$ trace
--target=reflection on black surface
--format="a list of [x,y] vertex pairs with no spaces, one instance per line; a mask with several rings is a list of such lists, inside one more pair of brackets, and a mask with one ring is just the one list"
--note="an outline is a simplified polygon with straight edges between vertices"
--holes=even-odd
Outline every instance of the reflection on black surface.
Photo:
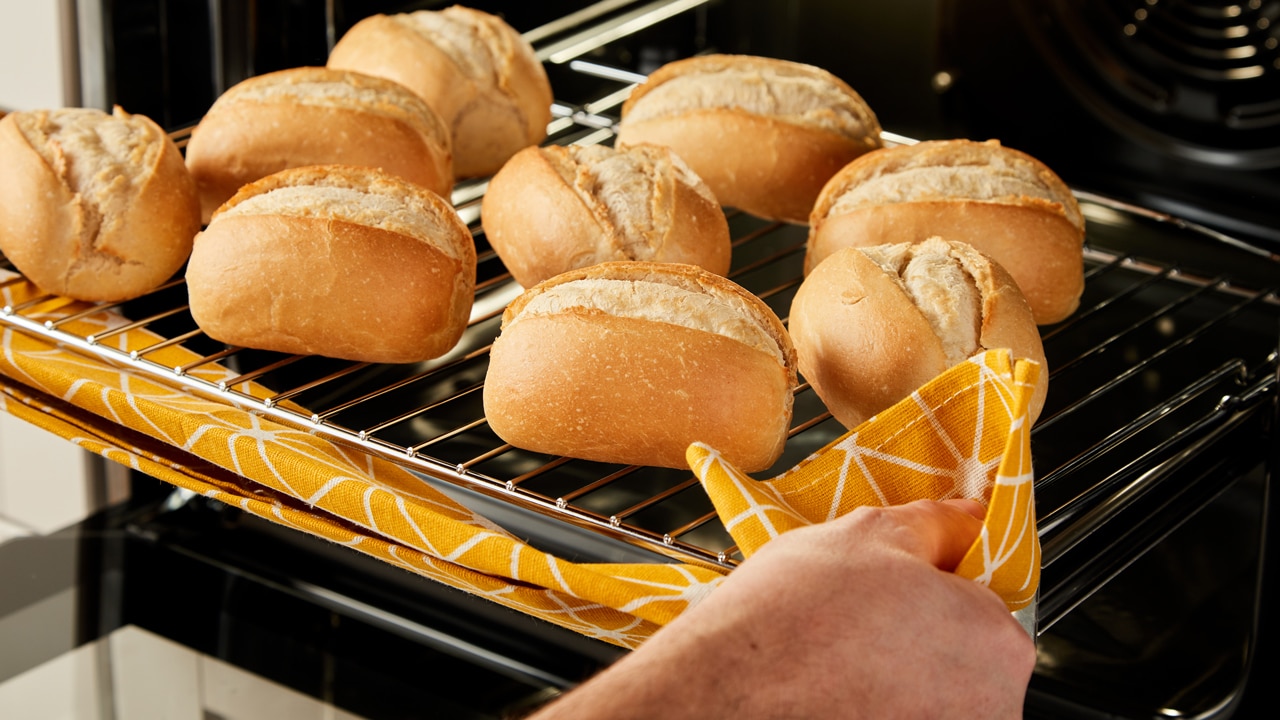
[[[1234,709],[1238,718],[1267,717],[1266,697],[1255,697],[1271,691],[1257,684],[1266,674],[1265,665],[1250,664],[1257,640],[1252,634],[1259,592],[1258,537],[1266,510],[1264,495],[1265,476],[1260,466],[1113,580],[1104,590],[1079,606],[1038,639],[1038,667],[1031,688],[1027,717],[1226,717]],[[1253,672],[1253,693],[1243,693],[1249,704],[1239,707],[1244,680]]]
[[[24,672],[122,628],[132,626],[309,697],[366,718],[432,717],[499,718],[538,704],[617,657],[618,650],[372,560],[347,549],[266,525],[220,504],[194,498],[181,508],[161,512],[155,502],[145,505],[134,499],[128,507],[115,508],[52,536],[20,538],[0,546],[0,648],[0,686]],[[140,477],[138,485],[156,484],[147,493],[154,498],[159,482]]]

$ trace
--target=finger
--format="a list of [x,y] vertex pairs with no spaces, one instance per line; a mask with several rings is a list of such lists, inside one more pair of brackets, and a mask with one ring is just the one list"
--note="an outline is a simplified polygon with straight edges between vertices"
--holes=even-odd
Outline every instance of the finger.
[[[979,516],[967,505],[969,501],[956,502],[947,501],[920,500],[886,509],[896,515],[896,520],[906,532],[900,536],[902,547],[942,570],[950,572],[957,567],[981,532],[983,524]],[[910,540],[909,535],[914,535],[914,541]]]
[[961,509],[980,520],[985,520],[987,509],[983,504],[975,500],[963,498],[954,498],[941,501],[943,503]]

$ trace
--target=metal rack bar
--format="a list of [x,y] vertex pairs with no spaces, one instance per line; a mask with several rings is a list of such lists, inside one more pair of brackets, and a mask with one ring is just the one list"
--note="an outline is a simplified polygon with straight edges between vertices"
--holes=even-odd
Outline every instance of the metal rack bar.
[[574,500],[603,488],[639,470],[640,466],[629,466],[624,468],[570,492],[559,496],[556,503],[558,507],[563,507]]
[[58,299],[58,296],[48,293],[43,293],[17,305],[6,305],[0,308],[0,314],[7,315],[18,314],[25,310],[35,307],[51,300]]
[[87,341],[92,344],[100,342],[104,339],[115,336],[128,331],[144,327],[160,320],[180,314],[188,310],[186,304],[162,312],[143,319],[118,326],[87,336]]
[[[1057,363],[1054,373],[1065,371],[1102,352],[1128,335],[1170,314],[1175,310],[1192,302],[1202,295],[1211,291],[1214,286],[1208,285],[1194,288],[1189,292],[1157,309],[1083,352],[1070,360]],[[1144,282],[1128,288],[1125,292],[1108,299],[1110,300],[1124,296],[1128,297],[1150,286],[1151,282]]]
[[1165,346],[1156,350],[1115,377],[1110,379],[1072,404],[1049,417],[1041,417],[1032,431],[1033,435],[1042,433],[1068,415],[1101,398],[1108,392],[1131,378],[1174,350],[1186,346],[1227,319],[1237,314],[1247,307],[1263,301],[1272,291],[1264,291],[1239,303],[1228,311],[1209,321],[1203,323],[1191,332],[1183,335]]
[[415,456],[428,447],[455,437],[461,434],[475,429],[485,424],[486,420],[482,418],[461,426],[450,431],[434,437],[424,442],[414,445],[406,447],[405,454],[411,457]]
[[483,383],[477,383],[466,389],[459,391],[447,398],[402,414],[364,429],[359,430],[357,434],[360,439],[366,439],[379,432],[393,426],[421,415],[455,400],[480,390],[483,388]]
[[[1245,370],[1243,362],[1237,360],[1225,363],[1215,371],[1197,380],[1169,401],[1150,409],[1128,424],[1112,433],[1080,454],[1038,479],[1037,485],[1044,487],[1052,485],[1106,454],[1120,444],[1150,427],[1173,411],[1177,410],[1232,377],[1240,377]],[[1037,520],[1042,532],[1053,531],[1063,522],[1061,513],[1068,508],[1062,507],[1044,514]]]
[[130,351],[131,358],[137,359],[165,348],[180,344],[201,336],[204,332],[199,329],[195,329],[143,348]]
[[227,388],[240,384],[257,380],[265,375],[304,359],[308,356],[301,355],[294,355],[282,358],[263,367],[252,371],[240,374],[228,380],[221,381],[220,384]]
[[288,400],[313,389],[318,388],[348,376],[365,368],[370,367],[372,363],[358,362],[349,366],[312,381],[285,391],[279,392],[267,398],[265,402],[272,405]]
[[198,360],[179,366],[173,369],[175,374],[181,377],[187,374],[193,369],[217,362],[232,356],[243,351],[244,348],[233,346],[203,357]]
[[[1162,280],[1168,277],[1173,268],[1165,268],[1156,274],[1148,276],[1140,282],[1129,286],[1121,292],[1108,297],[1088,308],[1077,312],[1070,320],[1049,331],[1042,333],[1042,339],[1047,341],[1088,319],[1125,300],[1134,296],[1143,290],[1158,284]],[[1117,260],[1116,262],[1099,268],[1099,270],[1115,270],[1123,267],[1124,260]]]
[[[469,324],[468,344],[459,357],[421,367],[422,372],[388,382],[369,363],[355,363],[295,386],[266,388],[272,394],[261,400],[228,389],[234,384],[261,380],[304,356],[261,359],[239,347],[229,347],[173,369],[141,359],[160,348],[198,339],[199,331],[186,332],[129,354],[92,342],[106,335],[83,337],[66,330],[70,323],[118,305],[99,305],[50,318],[26,312],[57,298],[47,294],[2,309],[0,325],[13,326],[213,398],[233,402],[332,439],[385,455],[409,468],[616,537],[663,546],[675,558],[732,567],[739,549],[730,541],[724,551],[683,542],[678,538],[717,523],[713,515],[697,510],[697,516],[667,533],[640,524],[643,511],[691,497],[705,503],[692,476],[651,494],[606,518],[580,502],[620,488],[624,479],[646,480],[651,469],[635,466],[607,469],[549,497],[528,489],[570,463],[568,458],[550,458],[526,472],[528,457],[510,445],[492,439],[481,411],[470,417],[431,418],[429,437],[413,437],[409,420],[430,415],[450,402],[470,398],[483,387],[467,372],[482,363],[498,330],[480,325],[497,317],[519,290],[493,250],[482,246],[477,263],[495,272],[476,285],[477,303]],[[1176,263],[1137,259],[1126,253],[1093,244],[1086,247],[1085,281],[1092,286],[1121,271],[1141,274],[1139,281],[1044,332],[1044,340],[1075,337],[1089,320],[1104,318],[1145,289],[1187,284],[1196,288],[1051,370],[1056,378],[1179,307],[1194,306],[1208,295],[1238,295],[1243,301],[1151,352],[1155,355],[1093,385],[1078,384],[1067,392],[1076,400],[1050,418],[1042,418],[1033,431],[1035,437],[1068,441],[1055,435],[1063,418],[1088,411],[1099,398],[1112,398],[1122,383],[1250,307],[1278,305],[1274,290],[1255,290],[1222,277],[1206,278],[1185,273]],[[582,59],[596,40],[646,27],[707,4],[707,0],[663,1],[637,6],[636,0],[605,0],[559,22],[548,24],[525,35],[546,42],[539,55],[592,79],[592,87],[614,82],[592,97],[556,101],[551,129],[556,141],[583,143],[608,142],[613,135],[611,114],[644,76]],[[1066,483],[1146,429],[1253,365],[1276,364],[1274,352],[1269,358],[1243,358],[1215,363],[1178,393],[1155,406],[1135,408],[1130,424],[1108,429],[1102,439],[1082,449],[1057,468],[1044,468],[1040,483],[1054,486]],[[734,251],[751,250],[762,256],[736,268],[731,276],[764,299],[797,287],[802,276],[778,277],[768,271],[805,250],[805,242],[795,242],[784,223],[762,221],[732,238]],[[1163,476],[1173,446],[1166,443],[1157,451],[1136,457],[1095,491],[1085,488],[1060,508],[1045,508],[1043,531],[1065,539],[1064,527],[1080,533],[1113,516],[1091,510],[1118,484],[1141,478],[1153,488]],[[488,181],[476,180],[456,186],[451,198],[479,241],[484,234],[477,220]],[[1114,215],[1136,215],[1144,222],[1164,223],[1180,232],[1198,232],[1191,224],[1079,192],[1081,200]],[[376,413],[386,400],[419,383],[442,396],[416,402],[415,408],[381,420]],[[187,376],[191,370],[233,358],[248,365],[234,380],[215,382]],[[789,439],[807,437],[832,416],[821,411],[789,428]],[[375,414],[364,429],[343,428],[334,418],[357,408]],[[294,407],[294,402],[314,391],[342,400],[332,407]],[[170,309],[129,324],[141,328],[184,311],[171,304]],[[888,144],[911,144],[914,140],[888,132],[882,134]],[[1194,427],[1200,433],[1223,419],[1216,414]],[[0,281],[0,289],[23,282],[20,275]],[[731,220],[742,214],[731,208],[725,215]],[[598,22],[578,33],[581,22]],[[461,462],[445,461],[444,457],[465,457]],[[805,383],[795,394],[813,390]]]

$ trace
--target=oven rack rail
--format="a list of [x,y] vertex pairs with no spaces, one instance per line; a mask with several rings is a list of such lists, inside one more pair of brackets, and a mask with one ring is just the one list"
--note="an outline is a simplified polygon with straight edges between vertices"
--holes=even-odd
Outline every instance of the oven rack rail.
[[[467,333],[456,349],[441,359],[410,366],[381,366],[308,356],[287,356],[221,345],[204,336],[189,317],[181,276],[142,299],[58,316],[43,314],[51,295],[0,308],[0,324],[214,400],[238,405],[282,423],[378,454],[416,472],[676,560],[732,568],[741,558],[692,473],[634,466],[623,467],[534,454],[511,447],[489,432],[479,407],[487,356],[504,308],[520,291],[484,238],[478,218],[486,181],[459,184],[452,202],[477,239],[478,261],[476,300]],[[1141,253],[1129,249],[1138,235],[1256,255],[1251,247],[1182,220],[1086,193],[1078,193],[1089,220],[1085,304],[1068,322],[1042,329],[1050,362],[1050,402],[1033,432],[1040,526],[1047,567],[1065,560],[1080,542],[1125,512],[1136,499],[1154,492],[1187,459],[1178,444],[1230,427],[1275,396],[1280,300],[1273,285],[1187,269],[1140,243]],[[574,22],[597,22],[581,31],[572,23],[539,28],[528,33],[550,70],[590,79],[595,95],[556,102],[547,142],[587,144],[611,142],[620,106],[642,75],[585,55],[621,38],[708,4],[704,1],[647,3],[599,2]],[[790,299],[799,284],[807,229],[728,211],[735,257],[729,277],[764,299],[785,322]],[[787,450],[773,471],[783,470],[844,433],[807,384],[800,385]],[[108,311],[124,313],[129,323],[96,335],[77,335],[65,329],[70,320]],[[145,327],[164,339],[128,354],[107,344],[112,334]],[[200,359],[180,367],[165,367],[148,356],[175,343],[194,350]],[[191,373],[217,362],[238,375],[215,384]],[[273,395],[261,400],[234,389],[251,380],[270,388]],[[1247,348],[1226,345],[1241,327],[1252,338]],[[1056,605],[1066,607],[1087,591],[1065,592]],[[0,281],[0,289],[27,281],[17,275]],[[173,136],[181,147],[190,131],[179,131]],[[887,132],[886,143],[911,141]],[[1278,268],[1274,256],[1257,259]]]
[[[722,537],[719,544],[686,540],[691,532],[719,522],[710,509],[671,527],[647,527],[629,521],[640,512],[700,488],[691,474],[607,515],[575,502],[647,469],[638,466],[609,468],[577,486],[552,495],[529,489],[533,482],[577,461],[567,458],[524,459],[521,471],[502,474],[478,470],[487,462],[522,451],[498,441],[457,462],[432,456],[431,447],[484,426],[482,415],[435,434],[407,442],[388,439],[382,433],[482,390],[482,383],[468,382],[459,390],[359,427],[342,423],[337,417],[365,405],[375,405],[411,387],[454,382],[459,369],[484,358],[491,344],[493,329],[445,359],[425,364],[385,385],[363,381],[353,390],[335,392],[343,398],[332,405],[301,410],[291,403],[301,395],[322,392],[378,367],[349,361],[317,378],[292,386],[281,386],[264,400],[234,389],[243,383],[286,374],[290,367],[316,358],[270,354],[230,379],[215,383],[190,374],[196,368],[215,363],[229,363],[249,350],[224,346],[180,367],[165,367],[147,356],[174,343],[190,344],[202,337],[180,298],[97,335],[76,335],[63,329],[70,320],[121,308],[105,303],[59,318],[29,313],[58,298],[42,293],[23,303],[0,307],[0,323],[218,401],[235,404],[287,424],[373,452],[425,474],[511,501],[546,515],[627,539],[676,558],[725,566],[736,564],[736,549]],[[1210,292],[1235,300],[1223,312],[1158,348],[1149,348],[1147,356],[1040,419],[1032,435],[1038,439],[1092,403],[1105,402],[1107,390],[1138,374],[1157,360],[1253,307],[1279,306],[1276,289],[1252,290],[1223,279],[1186,274],[1176,268],[1090,246],[1086,253],[1089,284],[1112,272],[1134,272],[1137,280],[1045,333],[1046,344],[1152,284],[1173,284],[1183,291],[1176,299],[1130,323],[1128,333],[1157,323],[1170,312]],[[1206,372],[1165,401],[1143,410],[1103,439],[1057,467],[1038,469],[1037,488],[1065,483],[1097,460],[1177,411],[1211,395],[1216,412],[1237,412],[1260,403],[1274,391],[1274,353],[1252,360],[1232,358]],[[1046,537],[1046,565],[1068,550],[1076,538],[1107,521],[1097,507],[1114,502],[1105,490],[1120,483],[1112,476],[1056,507],[1041,507],[1039,532]],[[789,444],[804,438],[805,453],[842,433],[805,383],[797,391],[797,416]],[[518,289],[504,272],[479,285],[471,329],[493,321]],[[162,332],[155,345],[125,353],[105,341],[126,329],[147,328],[186,318],[193,328],[177,334]],[[803,243],[794,239],[766,251],[766,260],[737,265],[729,276],[738,281],[785,256],[802,257]],[[1051,368],[1051,388],[1058,375],[1125,342],[1127,332],[1109,337]],[[770,241],[793,228],[776,223],[761,223],[751,231],[735,236],[735,250]],[[766,300],[794,291],[801,279],[798,274],[755,291]],[[182,291],[185,282],[177,278],[155,293]],[[0,288],[27,281],[17,274],[0,282]],[[482,264],[500,263],[491,251],[482,254]],[[1223,385],[1242,387],[1238,392],[1222,396]],[[1210,414],[1199,422],[1218,423]]]

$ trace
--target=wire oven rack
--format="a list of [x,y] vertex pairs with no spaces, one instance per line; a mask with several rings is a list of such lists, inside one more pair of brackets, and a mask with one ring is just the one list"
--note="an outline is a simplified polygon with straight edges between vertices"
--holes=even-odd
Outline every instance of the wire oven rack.
[[[1089,223],[1085,260],[1086,286],[1081,309],[1065,322],[1042,329],[1050,373],[1050,397],[1033,433],[1037,502],[1045,568],[1038,626],[1043,630],[1177,521],[1136,523],[1125,514],[1150,518],[1153,499],[1171,519],[1176,498],[1184,498],[1183,515],[1220,488],[1219,476],[1202,470],[1191,481],[1181,477],[1197,457],[1256,419],[1276,389],[1280,262],[1264,252],[1184,221],[1086,193],[1077,193]],[[182,276],[145,297],[88,311],[113,310],[161,338],[154,346],[125,353],[107,344],[105,335],[78,335],[65,329],[69,320],[89,313],[50,318],[32,312],[50,296],[0,308],[0,323],[170,384],[387,457],[419,474],[531,512],[551,523],[582,529],[682,561],[730,568],[742,559],[692,473],[651,467],[617,466],[527,452],[502,442],[486,426],[481,400],[489,350],[499,328],[503,309],[520,291],[486,241],[478,218],[486,181],[459,184],[451,200],[474,234],[479,255],[475,304],[468,329],[457,347],[441,359],[410,365],[378,365],[311,356],[291,356],[223,345],[203,335],[189,315]],[[622,101],[643,76],[601,59],[599,49],[705,9],[706,0],[645,3],[606,2],[528,33],[558,90],[587,98],[556,102],[548,143],[609,143]],[[763,299],[784,321],[801,276],[807,229],[726,211],[734,243],[731,278]],[[845,432],[806,384],[800,385],[787,450],[766,477],[786,469]],[[1128,551],[1097,563],[1091,539],[1122,523]],[[200,359],[180,367],[162,366],[149,356],[176,343],[196,352]],[[216,362],[237,376],[215,383],[190,373]],[[260,400],[235,389],[248,380],[270,389],[272,396]],[[0,287],[27,281],[1,261],[13,273]],[[887,132],[886,143],[911,142]],[[182,147],[190,130],[173,134]]]

